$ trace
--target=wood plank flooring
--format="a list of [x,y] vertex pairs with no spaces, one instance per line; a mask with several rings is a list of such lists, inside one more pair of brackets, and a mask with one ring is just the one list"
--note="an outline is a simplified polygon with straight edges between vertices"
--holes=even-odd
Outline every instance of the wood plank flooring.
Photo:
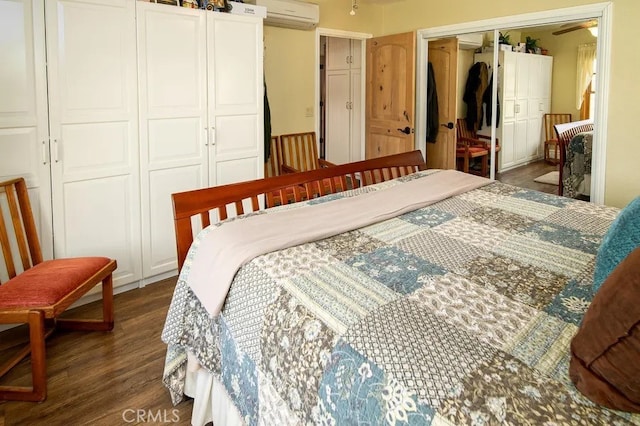
[[498,173],[496,179],[501,182],[522,188],[530,189],[552,194],[557,194],[558,186],[556,185],[534,182],[534,179],[549,172],[556,170],[558,166],[548,164],[543,161],[538,161],[533,163],[513,169],[503,173]]
[[[164,424],[190,425],[192,401],[188,400],[174,407],[168,392],[161,382],[166,348],[160,337],[176,280],[172,278],[115,296],[115,327],[112,333],[90,332],[57,332],[47,340],[48,399],[42,403],[12,402],[0,402],[0,426],[27,425],[107,425]],[[18,343],[27,341],[27,329],[22,327],[0,333],[0,362],[7,358]],[[28,357],[0,380],[0,384],[25,385],[30,384],[30,365]],[[100,316],[101,305],[97,302],[74,309],[68,313],[74,316]],[[139,409],[142,417],[136,418]]]

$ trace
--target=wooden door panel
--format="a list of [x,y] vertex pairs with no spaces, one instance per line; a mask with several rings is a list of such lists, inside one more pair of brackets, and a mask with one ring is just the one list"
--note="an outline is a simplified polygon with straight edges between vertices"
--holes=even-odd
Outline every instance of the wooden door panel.
[[[415,95],[415,33],[411,32],[369,39],[367,43],[366,144],[366,158],[375,158],[383,155],[408,151],[414,149]],[[399,130],[409,128],[408,135]]]
[[[435,84],[437,92],[439,120],[439,124],[455,123],[457,106],[457,71],[458,41],[456,37],[429,42],[428,60],[432,65],[434,72]],[[426,162],[428,168],[455,169],[455,159],[456,139],[455,128],[451,129],[440,125],[435,143],[426,143]]]

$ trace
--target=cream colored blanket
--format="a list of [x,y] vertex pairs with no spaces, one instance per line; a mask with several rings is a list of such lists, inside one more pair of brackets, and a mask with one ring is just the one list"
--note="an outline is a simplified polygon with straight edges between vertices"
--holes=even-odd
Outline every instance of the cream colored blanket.
[[451,170],[447,170],[353,197],[340,199],[294,209],[282,210],[231,221],[209,229],[197,241],[197,248],[192,246],[181,275],[211,315],[216,316],[221,310],[232,281],[240,267],[254,258],[263,254],[318,240],[383,221],[429,205],[455,195],[481,187],[489,183],[487,179]]

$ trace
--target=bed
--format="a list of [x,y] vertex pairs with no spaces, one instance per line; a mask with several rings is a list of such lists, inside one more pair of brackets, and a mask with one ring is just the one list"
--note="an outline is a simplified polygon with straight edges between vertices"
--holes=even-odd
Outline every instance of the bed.
[[592,153],[593,131],[593,120],[583,120],[579,121],[559,124],[554,126],[557,134],[560,145],[560,177],[558,194],[566,197],[575,198],[582,198],[589,200],[591,189],[591,173]]
[[[596,406],[577,391],[568,378],[569,351],[568,346],[593,295],[591,288],[595,254],[603,236],[618,213],[617,209],[523,189],[455,171],[426,170],[419,150],[413,153],[174,195],[174,213],[181,270],[162,335],[167,351],[163,381],[176,405],[186,396],[194,398],[192,424],[242,424],[441,424],[640,424],[640,416]],[[261,209],[276,196],[281,206]],[[248,234],[256,244],[236,245]],[[299,221],[303,215],[313,226]]]

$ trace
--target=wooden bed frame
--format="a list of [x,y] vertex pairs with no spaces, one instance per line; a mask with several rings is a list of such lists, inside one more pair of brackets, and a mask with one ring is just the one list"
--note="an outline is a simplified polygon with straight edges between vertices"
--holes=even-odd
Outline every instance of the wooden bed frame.
[[421,151],[417,150],[410,152],[351,163],[306,172],[296,173],[172,194],[175,230],[179,269],[181,269],[194,236],[191,219],[195,216],[199,216],[203,228],[211,224],[211,212],[219,221],[229,217],[228,207],[236,215],[257,211],[267,206],[282,204],[282,199],[287,203],[303,201],[308,199],[382,182],[427,169]]

